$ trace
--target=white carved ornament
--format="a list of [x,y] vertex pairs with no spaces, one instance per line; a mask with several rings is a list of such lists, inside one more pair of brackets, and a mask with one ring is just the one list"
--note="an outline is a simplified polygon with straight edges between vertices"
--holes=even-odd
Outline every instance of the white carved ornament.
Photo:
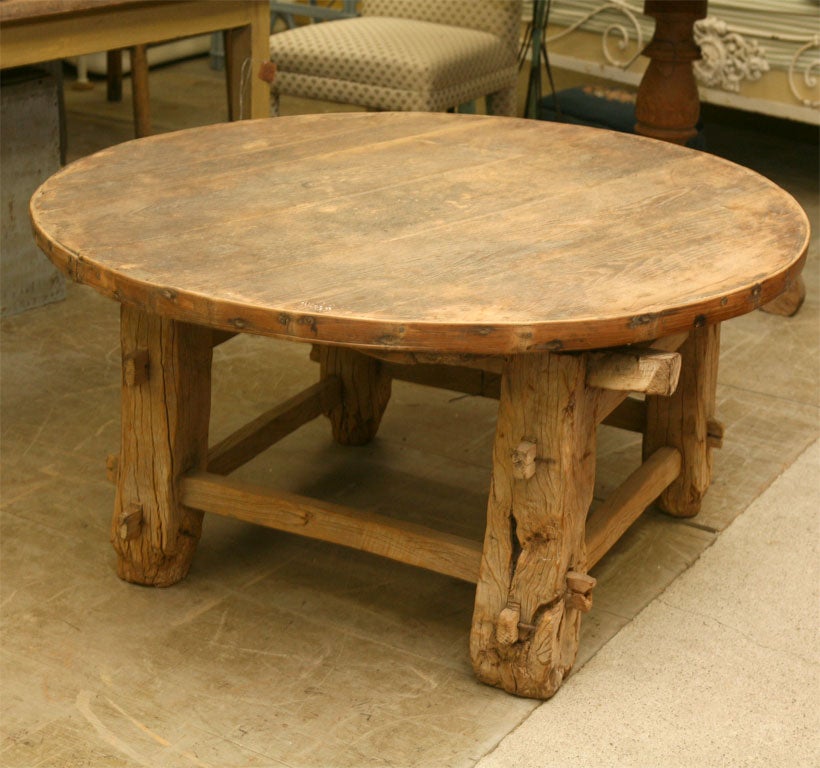
[[764,73],[769,71],[770,65],[766,58],[766,51],[754,40],[747,40],[740,32],[729,27],[728,23],[712,16],[695,23],[695,42],[701,47],[702,59],[694,63],[694,71],[699,81],[706,85],[737,93],[743,80],[758,81]]

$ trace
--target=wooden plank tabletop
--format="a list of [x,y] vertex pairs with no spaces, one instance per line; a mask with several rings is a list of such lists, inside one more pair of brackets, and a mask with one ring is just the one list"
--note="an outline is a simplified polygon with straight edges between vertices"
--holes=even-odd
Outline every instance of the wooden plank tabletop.
[[32,198],[32,218],[38,244],[65,273],[113,298],[174,318],[221,328],[306,340],[395,349],[504,354],[541,349],[585,349],[643,341],[748,312],[778,295],[803,267],[809,234],[807,217],[792,197],[762,176],[711,155],[644,138],[581,127],[510,118],[436,114],[350,113],[279,118],[205,127],[122,144],[68,166],[45,183]]
[[104,11],[114,6],[143,5],[160,2],[162,0],[1,0],[0,5],[0,23],[34,19],[57,15],[65,15],[88,12]]

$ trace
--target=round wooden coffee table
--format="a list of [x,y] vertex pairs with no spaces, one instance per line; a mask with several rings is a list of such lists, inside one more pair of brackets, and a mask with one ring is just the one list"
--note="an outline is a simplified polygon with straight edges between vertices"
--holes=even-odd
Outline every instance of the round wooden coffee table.
[[[479,679],[523,696],[548,697],[556,690],[575,660],[581,614],[591,607],[591,568],[653,499],[674,516],[695,515],[711,479],[711,449],[720,445],[723,429],[714,416],[719,323],[771,301],[797,279],[805,258],[809,232],[806,215],[788,194],[757,174],[712,156],[643,138],[558,124],[464,115],[347,113],[249,121],[183,131],[119,145],[68,166],[40,187],[30,204],[37,243],[67,275],[122,303],[123,423],[112,534],[121,578],[166,586],[187,574],[205,510],[350,546],[478,583],[470,653]],[[336,441],[359,445],[375,435],[395,377],[500,398],[485,545],[373,514],[241,483],[226,474],[321,413],[329,417]],[[310,342],[321,369],[318,383],[208,448],[211,348],[237,331]],[[595,430],[600,422],[643,432],[644,461],[588,520],[595,472]]]

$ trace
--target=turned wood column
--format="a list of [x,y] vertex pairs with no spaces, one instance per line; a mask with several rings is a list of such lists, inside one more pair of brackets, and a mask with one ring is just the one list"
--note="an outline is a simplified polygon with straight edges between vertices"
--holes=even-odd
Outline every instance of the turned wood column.
[[573,665],[577,650],[581,614],[592,604],[588,593],[595,581],[586,575],[585,522],[593,494],[595,463],[595,395],[586,387],[587,356],[542,354],[518,355],[509,359],[504,367],[493,457],[493,470],[484,547],[477,590],[470,645],[472,663],[478,679],[522,696],[546,698],[554,694]]
[[712,469],[712,451],[710,444],[710,430],[723,431],[714,419],[719,352],[720,324],[693,329],[687,341],[678,350],[682,359],[680,378],[676,391],[669,397],[647,395],[646,400],[646,425],[643,443],[644,461],[658,449],[667,446],[675,447],[682,455],[681,475],[659,496],[658,503],[665,512],[680,517],[692,517],[699,513],[702,500],[710,484]]
[[349,348],[316,345],[317,353],[320,364],[320,375],[322,379],[332,376],[338,377],[341,383],[341,400],[326,412],[332,426],[334,439],[343,445],[364,445],[375,437],[391,393],[391,378],[380,361]]
[[122,439],[117,478],[117,491],[111,536],[118,558],[118,575],[127,581],[156,586],[167,586],[185,578],[201,532],[202,512],[183,507],[179,499],[178,482],[181,474],[193,469],[205,469],[207,464],[212,337],[210,329],[164,319],[123,305],[121,313],[122,375]]
[[699,47],[694,43],[694,22],[705,17],[707,12],[707,0],[645,0],[643,12],[657,21],[653,38],[643,53],[651,59],[639,87],[636,106],[636,132],[643,135],[680,144],[684,144],[696,135],[700,109],[699,97],[692,65],[701,56]]

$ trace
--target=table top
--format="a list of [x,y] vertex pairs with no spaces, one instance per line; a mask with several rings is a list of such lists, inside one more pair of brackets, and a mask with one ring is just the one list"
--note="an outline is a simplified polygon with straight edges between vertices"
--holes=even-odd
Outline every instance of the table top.
[[72,278],[118,300],[178,320],[272,336],[383,349],[492,354],[607,347],[652,339],[746,313],[777,296],[801,270],[809,238],[808,218],[791,196],[758,174],[707,154],[644,138],[588,128],[512,118],[414,113],[344,113],[266,119],[198,128],[125,143],[70,164],[42,185],[31,200],[35,238],[48,257]]
[[[145,4],[147,0],[1,0],[0,5],[0,22],[10,22],[25,19],[40,18],[48,16],[70,14],[84,12],[104,10],[110,7]],[[155,2],[160,0],[149,0]]]

